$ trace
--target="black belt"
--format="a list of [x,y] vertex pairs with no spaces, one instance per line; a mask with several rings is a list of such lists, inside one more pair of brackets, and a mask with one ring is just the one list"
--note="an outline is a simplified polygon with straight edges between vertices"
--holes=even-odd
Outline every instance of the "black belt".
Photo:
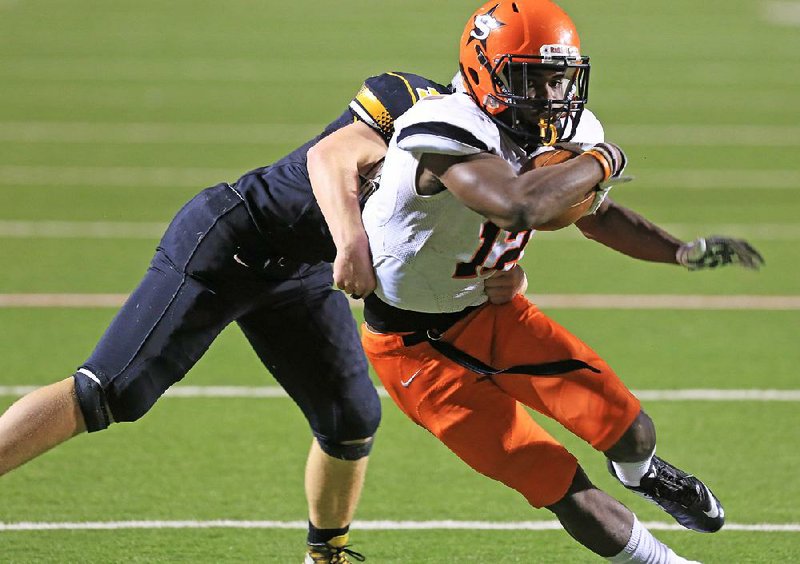
[[486,364],[449,343],[441,340],[441,333],[435,330],[419,331],[402,336],[404,346],[412,346],[425,342],[429,344],[442,355],[459,365],[482,376],[478,381],[489,379],[495,375],[506,374],[522,374],[534,376],[556,376],[582,369],[587,369],[595,373],[600,373],[600,370],[578,359],[564,359],[546,363],[517,365],[504,369],[498,369]]

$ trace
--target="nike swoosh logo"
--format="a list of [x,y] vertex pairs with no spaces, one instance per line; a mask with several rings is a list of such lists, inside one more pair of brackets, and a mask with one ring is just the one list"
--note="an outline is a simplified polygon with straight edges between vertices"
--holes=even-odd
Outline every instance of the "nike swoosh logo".
[[702,511],[706,516],[712,519],[715,519],[721,516],[720,508],[711,492],[708,487],[704,485],[710,501],[711,507],[709,511]]
[[409,386],[415,378],[419,375],[422,370],[423,369],[419,369],[406,380],[401,380],[400,382],[403,387],[409,387]]

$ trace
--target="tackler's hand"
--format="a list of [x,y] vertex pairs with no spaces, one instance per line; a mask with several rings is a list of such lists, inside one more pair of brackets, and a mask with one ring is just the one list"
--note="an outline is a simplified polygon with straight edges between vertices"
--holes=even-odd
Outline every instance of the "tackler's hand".
[[488,297],[489,302],[496,305],[499,305],[510,302],[517,294],[523,294],[527,289],[527,278],[523,270],[519,265],[516,265],[508,271],[499,271],[484,281],[484,290]]
[[334,285],[355,299],[364,298],[375,290],[377,284],[368,241],[365,237],[354,241],[343,248],[337,249],[337,254],[333,264]]
[[691,271],[705,269],[712,269],[731,264],[738,264],[747,269],[758,270],[765,262],[761,254],[750,244],[744,240],[720,236],[712,236],[705,238],[699,238],[680,246],[676,254],[676,259],[678,263],[686,267]]

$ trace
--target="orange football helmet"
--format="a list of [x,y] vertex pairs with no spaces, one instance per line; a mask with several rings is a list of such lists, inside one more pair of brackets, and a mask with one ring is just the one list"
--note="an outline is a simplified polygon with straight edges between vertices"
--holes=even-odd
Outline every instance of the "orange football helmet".
[[550,0],[492,0],[478,9],[469,20],[461,38],[459,64],[465,88],[481,108],[500,126],[525,145],[551,145],[559,141],[567,141],[573,137],[588,97],[589,58],[580,56],[580,41],[574,24],[566,13]]

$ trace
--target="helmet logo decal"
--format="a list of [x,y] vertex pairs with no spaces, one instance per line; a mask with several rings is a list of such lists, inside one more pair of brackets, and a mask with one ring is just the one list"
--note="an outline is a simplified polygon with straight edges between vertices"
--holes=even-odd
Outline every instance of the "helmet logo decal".
[[548,44],[540,46],[540,54],[543,58],[544,61],[552,60],[553,58],[580,59],[580,54],[578,48],[572,45],[554,44]]
[[496,19],[494,15],[495,10],[500,6],[497,4],[486,13],[474,17],[474,27],[470,33],[470,38],[467,43],[471,42],[474,38],[480,41],[483,47],[486,48],[486,42],[491,32],[507,24]]

